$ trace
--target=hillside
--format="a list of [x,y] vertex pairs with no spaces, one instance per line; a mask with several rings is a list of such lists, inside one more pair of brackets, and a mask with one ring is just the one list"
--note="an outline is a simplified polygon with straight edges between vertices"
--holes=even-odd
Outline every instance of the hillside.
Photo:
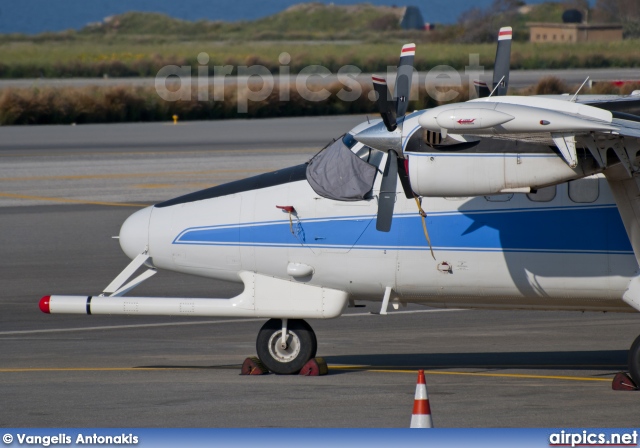
[[188,21],[176,19],[162,14],[133,12],[110,17],[81,29],[33,36],[0,34],[0,78],[114,77],[153,76],[165,65],[198,67],[197,55],[203,51],[210,55],[210,67],[224,65],[238,66],[263,65],[276,74],[280,68],[279,55],[285,51],[291,55],[290,69],[293,74],[310,65],[322,65],[335,73],[343,65],[355,65],[365,72],[383,71],[397,63],[397,53],[402,43],[416,42],[421,50],[416,54],[415,65],[418,70],[427,70],[437,65],[448,65],[461,70],[469,64],[469,54],[479,54],[483,65],[490,69],[495,53],[495,42],[500,26],[511,25],[514,30],[514,44],[511,62],[512,69],[633,67],[640,65],[640,47],[637,41],[629,39],[616,43],[550,44],[543,45],[528,43],[527,21],[559,21],[566,3],[549,2],[538,5],[523,5],[520,0],[496,0],[497,8],[484,10],[473,9],[462,14],[457,24],[437,27],[432,32],[399,30],[399,23],[405,9],[401,7],[379,7],[364,3],[347,6],[312,3],[295,5],[277,14],[257,20],[240,22]]
[[107,18],[103,22],[89,25],[78,32],[80,36],[160,36],[164,38],[181,39],[196,37],[224,40],[264,40],[316,39],[331,40],[350,38],[362,38],[378,32],[399,30],[399,23],[405,8],[374,6],[366,3],[346,6],[340,5],[327,5],[320,3],[303,3],[291,7],[277,14],[253,21],[234,22],[204,21],[191,22],[172,18],[163,14],[132,12]]
[[[522,0],[496,0],[491,8],[483,9],[474,8],[461,12],[458,23],[451,25],[436,25],[434,32],[400,30],[400,22],[406,7],[375,6],[367,3],[341,5],[318,3],[303,3],[292,6],[274,15],[251,21],[227,22],[206,20],[192,21],[176,19],[160,13],[130,12],[105,18],[102,22],[89,24],[80,30],[75,30],[37,35],[0,35],[0,44],[12,42],[57,42],[62,41],[151,43],[158,44],[190,41],[233,42],[297,41],[330,41],[397,42],[409,39],[417,42],[458,43],[482,43],[495,42],[498,28],[510,24],[514,30],[514,40],[523,42],[528,40],[527,22],[560,22],[562,14],[571,1],[552,1],[528,6]],[[619,17],[605,15],[601,8],[594,7],[589,16],[606,21],[620,21]],[[626,31],[627,37],[640,37],[640,33],[633,34],[633,22]],[[425,18],[428,22],[428,5],[423,4],[421,8]]]

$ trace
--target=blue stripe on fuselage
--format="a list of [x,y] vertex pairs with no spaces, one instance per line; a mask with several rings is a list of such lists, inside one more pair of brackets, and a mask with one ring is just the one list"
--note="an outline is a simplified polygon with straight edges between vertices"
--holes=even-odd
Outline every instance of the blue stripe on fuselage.
[[[427,223],[434,247],[445,250],[546,252],[607,253],[633,253],[616,205],[576,207],[462,211],[430,213],[427,219]],[[186,229],[174,240],[174,244],[264,246],[284,247],[301,245],[316,248],[394,249],[405,250],[422,249],[428,247],[422,228],[421,218],[416,214],[395,214],[390,233],[380,232],[375,229],[375,216],[342,217],[294,221],[292,234],[289,221],[244,224],[195,228]]]

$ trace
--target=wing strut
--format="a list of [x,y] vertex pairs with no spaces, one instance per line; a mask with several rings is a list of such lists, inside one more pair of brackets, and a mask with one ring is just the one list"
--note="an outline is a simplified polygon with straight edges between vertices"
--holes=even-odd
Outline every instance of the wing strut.
[[110,297],[118,297],[122,296],[157,273],[156,268],[150,268],[125,285],[125,283],[135,272],[149,260],[150,256],[145,251],[134,258],[131,262],[103,291],[101,297],[108,293]]
[[576,142],[574,134],[564,133],[552,133],[551,135],[554,142],[560,151],[560,152],[567,163],[571,168],[575,168],[578,163],[576,149]]

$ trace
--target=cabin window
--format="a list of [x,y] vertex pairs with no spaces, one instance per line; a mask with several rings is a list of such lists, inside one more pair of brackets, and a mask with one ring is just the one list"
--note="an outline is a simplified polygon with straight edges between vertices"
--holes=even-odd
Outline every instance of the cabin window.
[[580,203],[591,203],[596,201],[599,196],[599,179],[596,177],[587,177],[579,180],[570,181],[568,187],[569,197],[573,202]]
[[555,198],[556,194],[556,186],[547,187],[538,189],[535,193],[530,193],[526,195],[528,199],[534,202],[550,202]]
[[501,195],[496,195],[484,196],[487,201],[492,202],[506,202],[511,200],[514,195],[515,194],[499,194]]

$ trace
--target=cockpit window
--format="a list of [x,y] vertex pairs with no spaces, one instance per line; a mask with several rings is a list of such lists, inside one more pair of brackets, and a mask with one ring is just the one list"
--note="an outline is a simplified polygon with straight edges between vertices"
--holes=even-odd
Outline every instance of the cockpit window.
[[342,139],[342,141],[346,147],[350,149],[358,143],[354,136],[349,133],[346,133]]
[[155,205],[155,207],[160,208],[230,195],[284,184],[304,180],[306,177],[307,163],[271,172],[262,174],[248,178],[239,180],[202,190],[172,199]]
[[315,156],[308,163],[306,174],[307,180],[314,190],[319,196],[338,201],[354,201],[363,200],[366,194],[372,189],[377,169],[372,165],[363,160],[351,151],[342,140],[337,140]]

